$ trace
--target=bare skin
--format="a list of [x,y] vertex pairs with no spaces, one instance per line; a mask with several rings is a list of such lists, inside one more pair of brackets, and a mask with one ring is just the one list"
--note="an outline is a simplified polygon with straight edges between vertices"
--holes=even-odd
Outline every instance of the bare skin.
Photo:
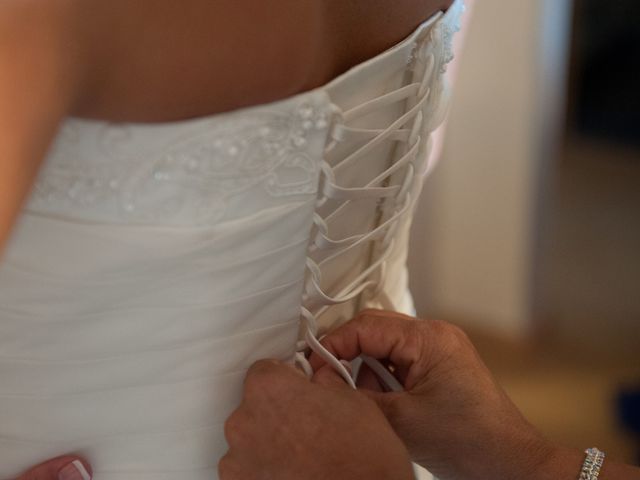
[[448,7],[453,0],[334,0],[315,1],[280,0],[275,9],[273,3],[260,0],[188,0],[177,2],[170,0],[3,0],[0,4],[0,196],[0,252],[3,247],[22,204],[27,196],[39,167],[63,117],[70,115],[116,121],[162,122],[202,116],[275,100],[319,86],[351,66],[386,49],[406,36],[422,21],[437,11]]
[[320,1],[278,0],[276,10],[272,2],[225,0],[220,1],[194,0],[179,3],[169,0],[113,0],[109,2],[80,2],[76,14],[77,33],[84,45],[93,45],[91,59],[101,67],[84,73],[88,100],[75,106],[75,114],[103,118],[148,121],[175,120],[214,113],[278,99],[319,86],[355,64],[380,52],[404,38],[419,24],[440,8],[446,8],[453,0],[404,0],[396,3],[390,0]]
[[[299,480],[349,479],[412,480],[413,474],[407,450],[374,402],[361,395],[355,395],[341,380],[337,382],[332,374],[325,383],[319,376],[313,384],[299,371],[276,362],[266,360],[252,365],[245,381],[242,405],[229,417],[225,425],[225,436],[230,446],[229,452],[220,460],[218,471],[221,480]],[[314,454],[316,461],[290,461],[291,457],[304,458]],[[316,437],[330,441],[315,442]],[[394,462],[385,462],[387,457],[393,458]],[[285,423],[278,423],[284,417],[288,417]],[[280,384],[278,388],[272,388],[273,383]]]

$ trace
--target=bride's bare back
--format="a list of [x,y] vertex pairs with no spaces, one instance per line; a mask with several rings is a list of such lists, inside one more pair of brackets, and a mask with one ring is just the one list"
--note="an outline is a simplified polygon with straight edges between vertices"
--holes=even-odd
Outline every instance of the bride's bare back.
[[29,190],[41,162],[62,118],[68,114],[105,120],[158,122],[186,119],[280,99],[321,85],[350,67],[388,48],[409,34],[417,25],[437,11],[446,9],[454,0],[180,0],[1,0],[0,5],[0,207],[0,249]]
[[177,2],[173,0],[113,0],[97,2],[85,0],[78,8],[77,24],[93,52],[89,57],[96,68],[88,73],[86,101],[76,106],[76,113],[81,115],[144,121],[172,120],[204,115],[282,98],[320,85],[355,64],[382,51],[408,35],[418,24],[439,9],[446,8],[453,0],[281,0],[275,1],[253,0],[189,0]]

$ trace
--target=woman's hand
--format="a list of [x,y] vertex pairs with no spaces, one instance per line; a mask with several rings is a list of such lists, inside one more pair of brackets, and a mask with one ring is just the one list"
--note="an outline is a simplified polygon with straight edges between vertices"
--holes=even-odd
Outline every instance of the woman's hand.
[[91,480],[92,476],[92,471],[90,465],[80,457],[67,455],[55,458],[41,464],[31,469],[15,480]]
[[[420,320],[396,313],[374,310],[367,310],[360,313],[356,318],[325,337],[321,342],[338,358],[350,360],[362,353],[388,363],[405,388],[404,392],[384,393],[372,371],[365,369],[358,383],[369,388],[368,395],[378,404],[396,432],[407,446],[414,460],[429,469],[441,480],[485,480],[490,478],[509,480],[551,480],[577,478],[585,456],[583,452],[554,445],[548,441],[525,419],[491,375],[467,337],[459,328],[442,321]],[[640,480],[640,469],[614,462],[607,458],[599,476],[600,480]],[[310,360],[318,375],[329,367],[315,354]]]
[[294,368],[275,361],[264,360],[252,365],[245,380],[243,400],[239,408],[230,416],[225,425],[225,434],[230,448],[219,464],[220,480],[246,480],[269,479],[288,480],[365,479],[388,480],[411,480],[413,475],[407,451],[373,401],[347,386],[331,368],[322,369],[311,381]]
[[[490,478],[527,480],[574,478],[579,472],[584,456],[581,452],[557,448],[545,439],[522,415],[491,375],[467,337],[460,329],[444,322],[421,320],[390,312],[368,310],[323,339],[322,343],[339,358],[350,360],[362,353],[391,363],[405,388],[405,392],[395,393],[369,392],[369,396],[379,405],[396,432],[407,446],[414,461],[426,467],[442,480],[484,480]],[[362,381],[370,387],[377,385],[372,373],[366,370]],[[313,355],[311,362],[315,369],[321,368],[324,361]]]

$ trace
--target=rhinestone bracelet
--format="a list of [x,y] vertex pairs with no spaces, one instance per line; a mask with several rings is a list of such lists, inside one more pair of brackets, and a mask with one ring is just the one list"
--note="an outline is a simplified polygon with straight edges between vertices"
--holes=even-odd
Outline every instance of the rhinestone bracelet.
[[605,454],[596,448],[590,448],[586,450],[585,449],[586,457],[578,480],[597,480],[599,476],[602,465],[603,465]]

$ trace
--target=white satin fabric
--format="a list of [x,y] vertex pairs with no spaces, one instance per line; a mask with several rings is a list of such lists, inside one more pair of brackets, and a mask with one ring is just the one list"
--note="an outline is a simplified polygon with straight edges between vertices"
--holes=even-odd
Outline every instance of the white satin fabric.
[[[306,348],[300,320],[303,309],[312,317],[314,335],[322,334],[366,305],[411,311],[404,266],[410,217],[427,167],[429,133],[441,122],[447,98],[443,72],[451,56],[451,39],[463,7],[460,0],[446,13],[433,17],[397,46],[351,70],[323,87],[274,103],[186,121],[159,124],[111,123],[70,118],[64,122],[0,265],[0,478],[7,479],[48,458],[74,451],[85,456],[93,464],[96,480],[211,480],[217,478],[217,461],[226,451],[222,424],[239,402],[244,372],[254,360],[267,357],[292,359],[296,350]],[[339,297],[354,280],[368,285],[348,298]],[[402,169],[390,170],[413,145],[415,152]],[[418,113],[388,131],[415,105],[422,98]],[[318,281],[325,296],[309,294],[313,281]],[[376,235],[366,236],[393,216],[393,220]],[[379,174],[385,178],[377,185],[366,184]],[[347,167],[337,166],[354,154]],[[372,110],[357,113],[363,104]],[[327,228],[321,241],[318,228]]]

